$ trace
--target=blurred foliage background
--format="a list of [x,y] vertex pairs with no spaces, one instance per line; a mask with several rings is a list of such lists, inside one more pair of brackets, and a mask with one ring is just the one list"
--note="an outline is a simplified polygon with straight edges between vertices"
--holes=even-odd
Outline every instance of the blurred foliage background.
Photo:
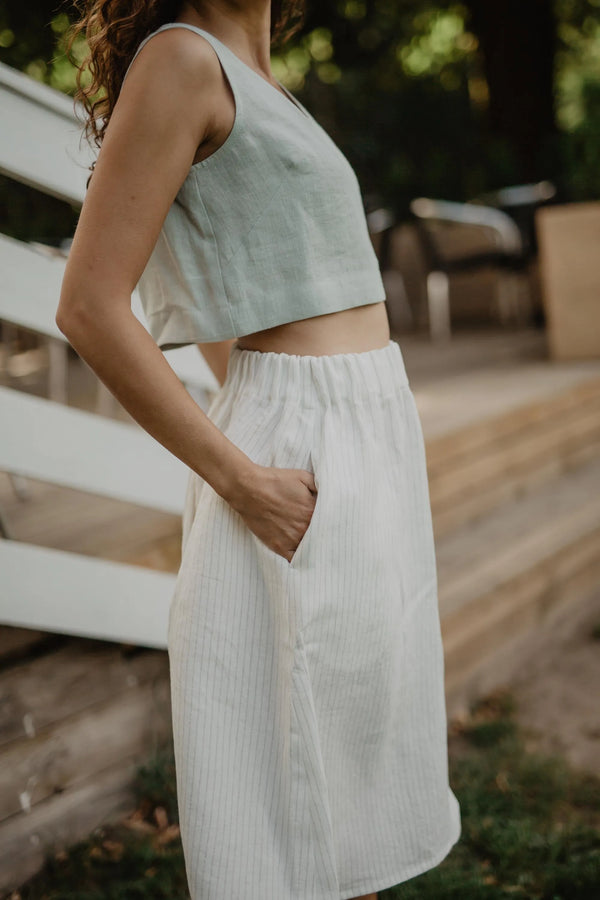
[[[273,47],[273,73],[298,95],[344,150],[357,170],[364,192],[376,194],[402,219],[412,198],[418,194],[461,201],[507,185],[549,178],[558,186],[560,200],[598,199],[600,188],[600,0],[422,0],[310,0],[304,27],[283,46]],[[64,54],[65,34],[74,11],[70,2],[57,4],[48,0],[2,0],[0,7],[0,60],[68,94],[75,91],[75,70]],[[87,54],[82,41],[74,47],[78,60]]]

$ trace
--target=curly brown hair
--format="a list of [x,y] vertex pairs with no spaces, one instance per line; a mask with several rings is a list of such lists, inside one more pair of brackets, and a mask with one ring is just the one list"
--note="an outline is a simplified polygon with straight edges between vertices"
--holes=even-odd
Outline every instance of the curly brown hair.
[[[182,5],[182,0],[74,0],[73,5],[81,17],[70,25],[65,52],[77,70],[74,102],[81,101],[86,113],[84,132],[87,139],[91,134],[96,145],[100,147],[127,69],[139,44],[145,36],[163,24],[174,21]],[[304,20],[306,0],[271,0],[271,46],[284,44],[301,26]],[[80,34],[84,35],[90,53],[80,64],[71,53],[74,41]],[[91,72],[91,83],[82,86],[82,78],[85,71]]]

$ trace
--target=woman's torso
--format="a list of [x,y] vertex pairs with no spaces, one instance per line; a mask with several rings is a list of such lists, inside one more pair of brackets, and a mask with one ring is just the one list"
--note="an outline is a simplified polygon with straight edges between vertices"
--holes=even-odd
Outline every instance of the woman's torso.
[[[390,338],[389,322],[385,302],[381,301],[287,323],[241,336],[237,340],[238,346],[247,349],[305,355],[317,355],[350,352],[360,352],[386,346]],[[215,99],[215,110],[211,132],[198,148],[193,160],[194,164],[211,155],[225,142],[233,127],[236,113],[235,104],[230,88],[215,58],[215,65],[220,69],[219,94]],[[209,30],[202,22],[179,17],[173,21],[184,22]],[[269,79],[269,83],[276,90],[280,90],[278,84]],[[291,104],[292,99],[286,97]]]
[[390,330],[385,302],[375,303],[284,324],[262,331],[240,337],[237,342],[241,348],[303,355],[319,355],[339,353],[360,352],[385,347],[390,340]]

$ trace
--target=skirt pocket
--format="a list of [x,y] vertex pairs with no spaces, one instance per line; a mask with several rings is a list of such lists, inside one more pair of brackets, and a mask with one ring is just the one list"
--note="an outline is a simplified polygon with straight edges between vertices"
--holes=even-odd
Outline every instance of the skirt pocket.
[[321,489],[319,476],[315,470],[312,454],[311,455],[308,470],[312,472],[317,492],[312,515],[307,528],[302,537],[290,561],[284,560],[290,567],[294,567],[297,563],[301,555],[306,552],[306,548],[313,536],[320,514],[322,501],[321,496]]

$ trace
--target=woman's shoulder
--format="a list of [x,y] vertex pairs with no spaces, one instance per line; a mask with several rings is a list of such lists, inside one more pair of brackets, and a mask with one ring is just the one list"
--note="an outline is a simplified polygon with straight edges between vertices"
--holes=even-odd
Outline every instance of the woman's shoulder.
[[150,76],[160,72],[161,76],[186,81],[195,89],[203,86],[210,91],[217,86],[221,78],[219,58],[212,43],[201,34],[186,27],[169,27],[161,26],[144,37],[137,47],[126,71],[123,81],[128,76],[147,81]]

